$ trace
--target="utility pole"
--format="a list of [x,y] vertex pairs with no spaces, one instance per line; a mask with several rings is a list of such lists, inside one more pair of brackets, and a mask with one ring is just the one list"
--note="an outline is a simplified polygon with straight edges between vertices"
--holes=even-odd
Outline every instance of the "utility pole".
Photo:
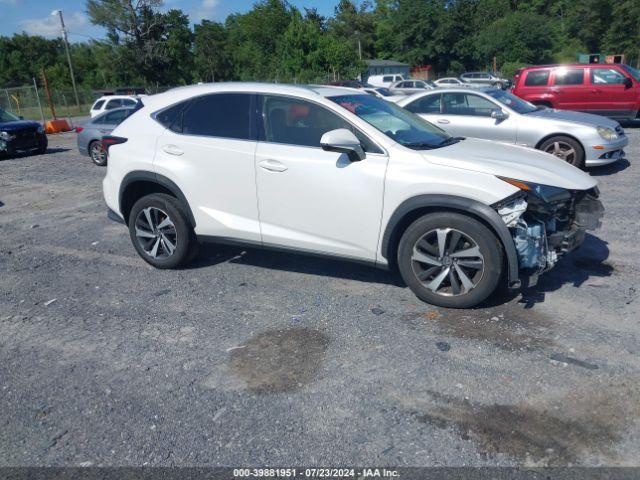
[[78,93],[76,85],[74,72],[68,42],[67,33],[64,22],[63,17],[62,10],[54,10],[51,15],[58,15],[61,23],[61,29],[66,51],[70,72],[76,103],[79,111],[80,109],[80,105]]

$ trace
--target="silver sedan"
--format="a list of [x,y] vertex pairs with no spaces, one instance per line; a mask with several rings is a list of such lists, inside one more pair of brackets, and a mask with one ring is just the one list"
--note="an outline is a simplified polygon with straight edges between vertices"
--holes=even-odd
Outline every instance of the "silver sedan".
[[608,164],[625,157],[624,148],[629,142],[619,122],[597,115],[537,107],[503,90],[487,88],[470,91],[465,88],[450,88],[431,91],[413,95],[400,100],[397,104],[435,124],[453,136],[473,137],[536,148],[556,156],[578,167],[588,167]]
[[81,154],[89,156],[96,165],[101,166],[106,165],[106,156],[102,148],[101,140],[103,136],[108,135],[126,118],[137,109],[129,108],[120,108],[107,111],[83,123],[76,128],[78,149]]

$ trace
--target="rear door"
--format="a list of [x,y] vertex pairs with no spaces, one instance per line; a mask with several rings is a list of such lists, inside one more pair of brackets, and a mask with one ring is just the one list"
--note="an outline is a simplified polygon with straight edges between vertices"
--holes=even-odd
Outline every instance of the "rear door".
[[[275,95],[260,96],[260,139],[256,154],[256,166],[261,230],[264,243],[284,246],[307,251],[324,252],[347,257],[375,260],[382,210],[384,177],[387,163],[387,155],[354,126],[326,106],[300,98]],[[348,128],[358,136],[366,152],[366,159],[352,163],[346,154],[326,151],[320,147],[320,138],[324,133],[339,128]]]
[[624,79],[628,76],[614,66],[592,66],[590,70],[589,80],[591,90],[599,92],[597,97],[601,100],[593,107],[594,113],[600,113],[604,115],[621,116],[630,116],[633,112],[636,100],[635,89],[629,88],[624,84]]
[[523,76],[513,93],[522,98],[530,101],[543,100],[550,93],[548,85],[550,78],[551,69],[538,69],[534,70],[528,70],[524,71]]
[[188,199],[197,224],[196,229],[197,234],[261,242],[258,216],[254,159],[257,145],[253,110],[256,97],[250,93],[215,93],[197,97],[166,110],[166,122],[162,112],[156,116],[157,120],[169,127],[158,140],[154,165],[157,173],[167,177],[178,185]]
[[492,118],[491,113],[495,110],[502,110],[501,106],[486,98],[474,93],[447,92],[442,94],[441,114],[436,116],[436,124],[452,135],[492,140],[508,143],[515,143],[517,136],[517,120],[514,116],[501,120]]
[[577,67],[558,67],[553,71],[551,92],[552,91],[556,99],[556,106],[561,109],[584,111],[589,110],[590,99],[597,93],[590,92],[586,82],[585,68]]

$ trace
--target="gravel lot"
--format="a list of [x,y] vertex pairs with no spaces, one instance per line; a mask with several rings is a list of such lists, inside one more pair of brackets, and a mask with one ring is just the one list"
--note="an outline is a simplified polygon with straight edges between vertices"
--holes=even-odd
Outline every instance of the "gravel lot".
[[0,161],[0,465],[106,465],[317,466],[570,465],[640,465],[640,329],[639,300],[640,129],[629,129],[628,161],[590,172],[598,177],[606,212],[604,226],[546,276],[535,289],[474,310],[451,311],[422,304],[393,275],[364,266],[286,254],[207,245],[194,265],[179,271],[156,271],[136,256],[125,228],[107,219],[100,184],[105,171],[77,153],[74,134],[52,135],[48,154]]

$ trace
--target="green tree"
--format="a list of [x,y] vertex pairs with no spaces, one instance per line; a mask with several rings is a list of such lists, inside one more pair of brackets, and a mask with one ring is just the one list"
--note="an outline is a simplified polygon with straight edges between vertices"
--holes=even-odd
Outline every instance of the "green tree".
[[201,81],[216,81],[233,79],[231,65],[227,49],[228,35],[226,29],[222,24],[206,20],[203,20],[200,24],[194,25],[194,63],[197,79]]

